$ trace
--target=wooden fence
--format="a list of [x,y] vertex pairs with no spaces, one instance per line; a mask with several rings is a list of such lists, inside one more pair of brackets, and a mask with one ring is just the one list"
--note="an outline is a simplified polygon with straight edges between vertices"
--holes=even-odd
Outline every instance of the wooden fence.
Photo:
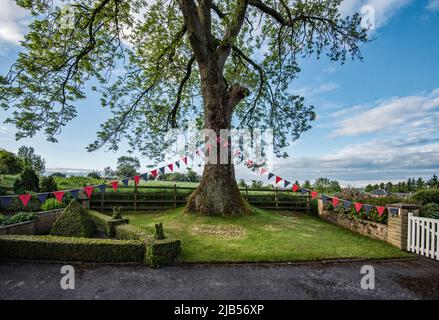
[[425,218],[414,216],[409,213],[408,224],[407,251],[411,252],[431,258],[439,261],[439,219],[433,219]]
[[[175,208],[182,206],[187,202],[188,197],[197,187],[183,187],[175,185],[173,186],[151,186],[125,187],[119,187],[118,191],[93,192],[90,202],[90,208],[103,212],[109,210],[116,206],[121,206],[126,210],[159,210]],[[309,193],[303,194],[294,193],[290,190],[279,189],[275,188],[270,190],[245,188],[239,188],[243,196],[251,205],[260,208],[274,210],[304,211],[309,212],[311,197]]]

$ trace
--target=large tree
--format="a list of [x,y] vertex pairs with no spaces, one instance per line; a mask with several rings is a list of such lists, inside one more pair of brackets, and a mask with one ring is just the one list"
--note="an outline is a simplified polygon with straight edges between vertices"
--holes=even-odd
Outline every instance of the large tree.
[[[7,75],[0,79],[0,95],[5,109],[12,109],[8,122],[15,124],[18,129],[17,138],[33,136],[38,130],[44,130],[49,140],[54,142],[61,128],[76,116],[75,101],[86,97],[87,80],[98,79],[100,84],[92,87],[101,92],[103,107],[111,109],[112,117],[102,125],[96,140],[87,147],[91,151],[106,146],[115,151],[121,139],[127,139],[131,148],[139,150],[148,157],[159,157],[163,151],[165,132],[170,127],[184,128],[190,119],[195,119],[199,126],[217,132],[234,127],[274,128],[275,155],[286,156],[281,150],[310,127],[310,122],[316,118],[312,106],[305,106],[303,97],[292,94],[290,84],[300,70],[298,62],[301,57],[328,55],[330,59],[343,62],[349,57],[359,57],[359,43],[366,40],[366,32],[361,27],[361,17],[357,14],[343,18],[338,11],[341,0],[223,0],[219,1],[205,0],[79,0],[71,2],[75,12],[74,28],[65,28],[59,23],[67,19],[57,0],[16,0],[17,4],[29,10],[35,17],[22,44],[23,50]],[[236,184],[233,162],[226,164],[205,164],[201,183],[188,202],[188,210],[211,215],[229,215],[246,213],[247,209]],[[118,78],[111,77],[111,73],[116,67]]]

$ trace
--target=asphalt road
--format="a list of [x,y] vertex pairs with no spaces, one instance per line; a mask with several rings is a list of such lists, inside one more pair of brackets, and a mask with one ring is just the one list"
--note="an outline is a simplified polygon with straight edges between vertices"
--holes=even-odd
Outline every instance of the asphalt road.
[[[75,290],[61,290],[60,281],[64,275],[59,272],[63,264],[26,262],[0,262],[0,299],[187,299],[363,299],[439,299],[439,261],[420,259],[383,261],[353,262],[301,263],[286,265],[260,264],[242,265],[182,265],[153,269],[140,265],[106,265],[72,264],[75,269]],[[363,276],[360,272],[363,265],[373,265],[375,272],[375,290],[362,290],[360,283]]]

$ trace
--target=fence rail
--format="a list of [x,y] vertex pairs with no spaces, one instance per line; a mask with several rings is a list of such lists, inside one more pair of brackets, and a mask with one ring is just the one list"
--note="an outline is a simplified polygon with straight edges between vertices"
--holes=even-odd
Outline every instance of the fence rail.
[[419,217],[414,216],[409,212],[408,224],[407,251],[411,252],[431,258],[439,261],[439,220]]
[[[97,192],[93,193],[90,199],[90,207],[95,210],[103,211],[110,210],[115,206],[121,206],[126,210],[159,210],[176,208],[185,204],[189,195],[197,188],[195,187],[186,187],[174,185],[175,186],[155,186],[119,187],[118,191],[104,192]],[[307,193],[302,195],[294,193],[290,190],[282,189],[262,189],[240,188],[242,195],[250,204],[263,209],[278,210],[287,210],[304,211],[309,212],[311,196]]]

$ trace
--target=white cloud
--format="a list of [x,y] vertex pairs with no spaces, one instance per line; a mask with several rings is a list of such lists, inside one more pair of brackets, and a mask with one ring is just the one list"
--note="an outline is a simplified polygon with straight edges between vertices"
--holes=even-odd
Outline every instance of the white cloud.
[[293,89],[294,94],[295,94],[309,98],[309,97],[314,96],[318,94],[330,92],[335,90],[340,86],[336,83],[331,82],[328,82],[317,85],[310,86],[300,87],[302,88]]
[[396,97],[374,103],[368,107],[365,105],[352,107],[337,113],[337,116],[348,116],[335,124],[335,129],[332,136],[353,136],[361,134],[388,131],[395,133],[396,128],[400,133],[402,129],[407,137],[437,132],[437,124],[439,121],[439,88],[429,93],[425,93],[418,95],[403,97]]
[[[383,26],[393,17],[397,14],[400,9],[412,2],[412,0],[346,0],[341,3],[340,7],[340,11],[345,15],[349,15],[355,12],[360,12],[362,7],[368,5],[373,7],[375,12],[375,27],[378,28]],[[438,0],[431,0],[436,1]]]
[[426,8],[429,10],[434,11],[439,11],[439,0],[430,0]]
[[25,33],[28,22],[29,17],[28,16],[27,11],[17,6],[14,1],[10,0],[1,0],[0,21],[0,45],[1,51],[5,51],[10,45],[17,45],[20,40],[22,40]]

